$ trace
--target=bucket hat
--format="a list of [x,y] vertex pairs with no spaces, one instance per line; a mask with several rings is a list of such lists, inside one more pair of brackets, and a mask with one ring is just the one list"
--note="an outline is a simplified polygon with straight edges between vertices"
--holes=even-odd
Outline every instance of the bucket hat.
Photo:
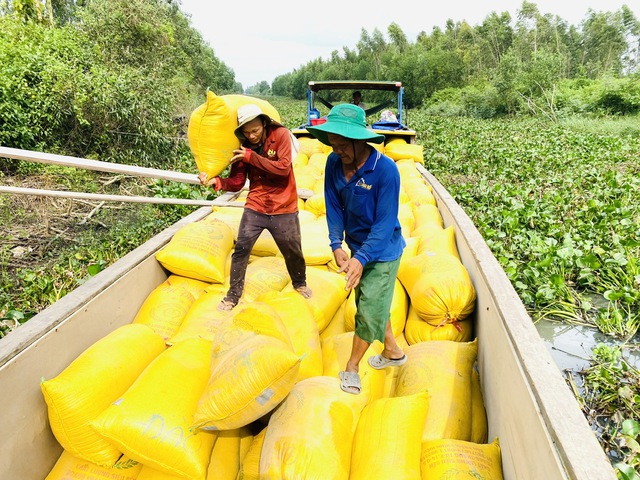
[[321,142],[326,145],[330,145],[328,138],[329,133],[339,135],[352,140],[362,140],[378,144],[384,142],[384,135],[378,134],[366,126],[365,113],[363,109],[353,104],[341,104],[332,108],[327,117],[327,121],[319,125],[306,127],[308,131]]
[[238,107],[237,112],[238,126],[234,131],[235,136],[241,141],[247,140],[246,139],[242,132],[243,126],[255,119],[261,116],[265,122],[265,126],[273,124],[273,125],[282,126],[282,125],[274,120],[262,111],[262,110],[257,104],[246,104]]

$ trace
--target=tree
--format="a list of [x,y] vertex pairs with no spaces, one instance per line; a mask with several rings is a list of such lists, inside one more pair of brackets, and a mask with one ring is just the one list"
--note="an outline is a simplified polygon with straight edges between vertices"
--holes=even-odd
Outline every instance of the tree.
[[623,55],[622,61],[623,65],[623,73],[630,74],[638,71],[640,67],[640,22],[626,5],[623,5],[621,9],[622,22],[624,26],[627,45],[627,49]]
[[397,49],[398,53],[403,53],[408,46],[408,42],[406,36],[400,27],[400,26],[395,23],[391,23],[388,28],[388,34],[392,45]]
[[[370,37],[367,31],[363,28],[361,31],[361,38],[357,45],[359,57],[369,63],[366,73],[361,71],[356,79],[360,79],[381,80],[381,75],[382,65],[381,61],[382,53],[386,50],[387,46],[385,39],[379,29],[374,28],[372,35]],[[366,75],[366,78],[361,75]]]
[[495,12],[491,12],[477,29],[478,36],[484,40],[493,60],[492,65],[496,67],[502,57],[512,45],[514,33],[513,29],[510,25],[511,21],[511,16],[507,11],[499,15]]
[[606,75],[619,75],[622,71],[622,56],[628,47],[624,33],[624,27],[621,14],[616,15],[611,13],[597,13],[589,8],[587,16],[582,25],[583,33],[584,60],[588,75],[593,78],[600,78]]

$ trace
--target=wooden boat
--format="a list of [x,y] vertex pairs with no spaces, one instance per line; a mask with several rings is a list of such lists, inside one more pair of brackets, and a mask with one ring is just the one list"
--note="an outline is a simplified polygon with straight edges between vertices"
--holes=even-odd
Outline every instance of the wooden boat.
[[[442,186],[428,171],[418,167],[425,180],[431,187],[446,226],[453,226],[461,259],[468,271],[477,292],[475,319],[479,350],[478,361],[483,396],[488,419],[489,438],[500,438],[503,478],[512,480],[599,479],[616,479],[615,473],[534,327],[524,307],[498,262],[467,215]],[[0,479],[41,480],[49,473],[62,451],[49,428],[47,410],[39,384],[41,379],[55,377],[81,353],[95,342],[122,325],[130,323],[148,295],[169,276],[154,256],[186,224],[203,219],[212,211],[209,207],[202,207],[145,243],[7,336],[0,341],[0,422],[3,434],[0,439]],[[228,206],[234,197],[226,194],[217,201]]]

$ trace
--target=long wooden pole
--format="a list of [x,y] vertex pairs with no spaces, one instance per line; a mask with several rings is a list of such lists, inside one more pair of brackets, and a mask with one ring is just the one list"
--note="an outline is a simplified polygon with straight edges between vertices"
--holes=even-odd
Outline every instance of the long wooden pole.
[[[32,151],[0,146],[0,157],[71,167],[115,173],[121,173],[135,176],[167,180],[197,185],[201,185],[197,175],[180,172],[112,163],[75,157]],[[157,197],[137,197],[117,196],[119,201],[133,201],[151,203],[166,203],[196,205],[211,205],[211,202],[205,203],[196,203],[205,201],[192,200],[166,199],[177,201],[163,202]],[[45,193],[36,193],[36,188],[30,191],[19,191],[14,187],[1,187],[0,192],[42,195]],[[70,198],[90,198],[78,196],[73,197],[69,194],[80,195],[92,195],[92,198],[97,199],[96,194],[85,194],[74,192],[63,192],[59,194],[49,191],[50,195]],[[314,194],[313,190],[306,189],[298,189],[298,198],[307,199]],[[138,198],[141,200],[125,200],[125,198]],[[39,192],[47,192],[45,189]]]
[[4,186],[0,186],[0,193],[23,194],[27,195],[44,196],[64,198],[70,198],[90,200],[141,203],[166,204],[204,206],[209,206],[218,203],[213,201],[154,197],[103,194],[50,190]]
[[143,167],[119,164],[68,156],[18,149],[7,147],[0,147],[0,157],[31,161],[50,164],[116,173],[121,173],[136,176],[154,178],[198,185],[200,183],[196,174],[190,174],[179,172]]

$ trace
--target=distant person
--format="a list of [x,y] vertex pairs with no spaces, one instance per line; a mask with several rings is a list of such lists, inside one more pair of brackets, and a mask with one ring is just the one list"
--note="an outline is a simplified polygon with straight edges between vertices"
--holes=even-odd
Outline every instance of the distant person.
[[362,100],[362,96],[360,91],[354,91],[352,95],[352,101],[351,103],[358,106],[364,110],[366,110],[366,105]]
[[[407,358],[393,336],[390,320],[390,311],[401,255],[406,244],[401,232],[399,218],[400,174],[394,161],[372,147],[369,143],[382,143],[385,137],[367,128],[363,110],[351,104],[341,104],[332,108],[324,124],[306,128],[312,135],[334,150],[326,159],[324,191],[330,245],[340,272],[345,272],[346,289],[354,288],[356,305],[355,330],[351,352],[344,371],[340,371],[341,389],[348,393],[359,394],[361,390],[359,363],[372,342],[378,340],[384,344],[381,354],[370,357],[368,362],[374,369],[403,365]],[[344,239],[351,253],[351,258],[341,246]]]
[[228,178],[214,177],[208,180],[206,172],[200,172],[198,178],[204,186],[214,186],[216,191],[221,190],[236,192],[242,189],[248,176],[249,190],[241,220],[234,252],[231,259],[230,286],[225,297],[218,306],[218,310],[231,310],[237,305],[243,293],[246,271],[251,251],[262,231],[266,229],[270,232],[284,258],[294,289],[305,298],[312,297],[312,291],[306,284],[306,266],[301,245],[301,230],[299,221],[297,188],[292,166],[293,158],[293,143],[288,129],[265,114],[258,105],[250,104],[238,107],[238,126],[234,133],[242,143],[239,149],[234,150]]

